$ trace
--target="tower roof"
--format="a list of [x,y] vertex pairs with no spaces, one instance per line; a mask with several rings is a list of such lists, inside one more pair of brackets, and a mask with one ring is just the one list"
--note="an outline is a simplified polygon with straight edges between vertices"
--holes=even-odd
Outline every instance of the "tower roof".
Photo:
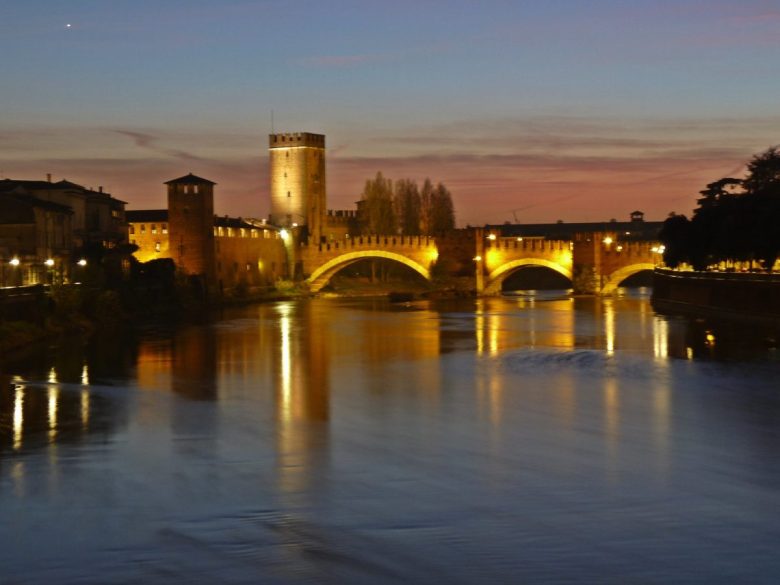
[[171,180],[165,182],[166,185],[177,184],[205,184],[216,185],[216,183],[212,181],[196,176],[191,173],[187,174],[187,175]]

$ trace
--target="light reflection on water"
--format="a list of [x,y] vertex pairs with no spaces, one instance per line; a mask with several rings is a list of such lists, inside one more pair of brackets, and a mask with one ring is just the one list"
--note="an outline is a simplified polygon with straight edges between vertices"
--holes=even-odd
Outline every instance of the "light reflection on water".
[[625,291],[611,299],[577,298],[560,291],[475,300],[424,301],[395,305],[380,301],[322,300],[290,302],[228,310],[215,322],[133,339],[123,338],[46,350],[8,367],[0,392],[0,578],[25,583],[68,582],[185,582],[354,583],[598,582],[771,582],[780,569],[774,550],[780,542],[771,514],[780,499],[778,363],[775,332],[654,315],[645,292]]

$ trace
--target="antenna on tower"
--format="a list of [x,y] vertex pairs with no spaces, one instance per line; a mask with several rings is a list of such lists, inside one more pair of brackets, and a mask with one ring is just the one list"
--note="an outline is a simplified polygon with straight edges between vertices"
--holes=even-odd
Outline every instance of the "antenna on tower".
[[274,128],[274,111],[272,108],[271,111],[270,115],[271,121],[271,134],[273,134],[275,133]]

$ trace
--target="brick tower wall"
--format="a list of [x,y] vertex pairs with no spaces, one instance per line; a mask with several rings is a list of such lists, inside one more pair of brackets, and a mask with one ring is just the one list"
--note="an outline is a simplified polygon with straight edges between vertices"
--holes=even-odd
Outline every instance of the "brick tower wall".
[[310,239],[318,243],[324,234],[326,206],[325,148],[325,136],[311,133],[286,133],[284,134],[271,134],[269,138],[270,164],[271,223],[278,226],[290,227],[293,223],[306,227]]
[[189,274],[205,276],[207,284],[213,284],[215,263],[214,250],[214,236],[213,232],[214,218],[213,185],[208,183],[191,184],[173,183],[168,185],[169,235],[169,252],[179,268]]

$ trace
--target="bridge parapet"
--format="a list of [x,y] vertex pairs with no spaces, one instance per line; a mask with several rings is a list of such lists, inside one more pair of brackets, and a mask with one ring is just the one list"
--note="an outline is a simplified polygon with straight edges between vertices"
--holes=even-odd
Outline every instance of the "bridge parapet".
[[382,248],[380,249],[397,248],[418,249],[436,247],[436,243],[435,238],[427,236],[414,236],[392,235],[388,236],[376,235],[365,235],[336,240],[324,243],[314,244],[302,244],[301,249],[310,250],[316,249],[319,253],[332,251],[336,252],[346,250],[364,249],[368,250]]

